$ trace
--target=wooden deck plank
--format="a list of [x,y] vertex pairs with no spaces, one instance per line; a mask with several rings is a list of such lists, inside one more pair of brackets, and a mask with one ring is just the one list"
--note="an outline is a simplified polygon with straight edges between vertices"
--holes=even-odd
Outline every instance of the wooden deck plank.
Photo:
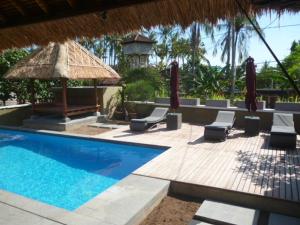
[[249,169],[248,167],[249,172],[247,175],[243,189],[243,192],[250,192],[251,189],[254,194],[256,189],[257,190],[258,183],[260,174],[260,172],[259,168],[261,163],[260,160],[261,145],[263,144],[263,140],[258,137],[257,136],[254,143],[251,143],[250,149],[254,149],[254,154],[252,158],[251,159],[251,164]]
[[293,152],[293,161],[295,173],[295,178],[297,187],[298,195],[298,201],[300,201],[300,151],[298,148],[297,151]]
[[286,177],[285,179],[286,174],[285,167],[285,151],[280,150],[279,153],[280,154],[279,157],[280,157],[279,160],[279,166],[280,168],[279,167],[280,174],[279,179],[280,185],[279,183],[280,193],[280,198],[285,199],[286,199],[286,189],[285,185]]
[[215,188],[252,194],[255,195],[300,202],[300,150],[294,151],[286,151],[279,149],[269,147],[269,134],[263,133],[255,137],[247,137],[243,135],[243,131],[235,130],[225,142],[208,142],[203,139],[204,127],[195,125],[183,124],[182,129],[174,131],[168,131],[162,124],[153,130],[143,133],[131,133],[128,128],[121,128],[97,135],[101,138],[138,143],[170,146],[171,148],[140,168],[133,172],[136,174],[154,177]]
[[269,149],[270,155],[271,155],[270,164],[270,174],[268,183],[268,187],[264,194],[265,195],[269,197],[271,197],[273,196],[273,192],[275,184],[276,168],[276,149]]
[[[216,177],[217,181],[214,185],[216,187],[223,188],[228,185],[228,180],[232,177],[234,177],[234,175],[233,175],[235,167],[238,163],[236,156],[235,158],[235,153],[231,153],[234,154],[230,156],[228,161],[227,164],[224,164],[223,170],[220,172],[218,177]],[[229,146],[234,149],[238,149],[240,143],[239,139],[236,139],[234,143],[230,145]],[[228,151],[230,151],[229,149]]]
[[263,187],[264,179],[268,179],[268,175],[266,172],[266,158],[268,150],[268,141],[264,140],[266,139],[261,139],[260,144],[259,146],[256,146],[256,149],[260,149],[259,152],[258,161],[256,166],[257,168],[257,175],[255,181],[255,188],[252,190],[248,190],[251,192],[258,194],[262,194],[264,188]]
[[273,193],[272,197],[279,198],[280,198],[280,150],[276,149],[273,149],[273,151],[276,151],[275,164],[275,173],[274,180]]
[[293,153],[291,152],[290,151],[287,158],[288,162],[288,163],[290,170],[290,179],[292,195],[291,197],[293,201],[297,201],[299,200],[298,197],[298,193],[296,179],[295,169]]

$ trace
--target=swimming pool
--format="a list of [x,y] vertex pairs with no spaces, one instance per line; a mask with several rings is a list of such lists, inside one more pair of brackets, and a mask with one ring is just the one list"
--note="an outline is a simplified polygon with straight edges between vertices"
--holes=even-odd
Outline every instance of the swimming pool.
[[33,199],[52,205],[72,211],[116,183],[139,167],[152,159],[161,153],[166,148],[156,148],[124,144],[79,138],[17,131],[0,129],[0,189],[15,193]]

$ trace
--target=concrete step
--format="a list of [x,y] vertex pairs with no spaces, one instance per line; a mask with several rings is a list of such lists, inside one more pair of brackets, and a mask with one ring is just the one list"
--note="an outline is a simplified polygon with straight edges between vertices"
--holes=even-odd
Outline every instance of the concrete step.
[[191,225],[212,225],[212,224],[204,222],[202,222],[198,220],[193,220],[188,224]]
[[98,122],[94,123],[87,125],[91,127],[101,128],[112,129],[117,129],[125,126],[127,125],[122,125],[107,123],[103,123]]
[[[268,225],[300,225],[300,218],[286,216],[279,214],[271,213],[269,219]],[[299,215],[300,217],[300,214]]]
[[259,216],[259,210],[252,209],[238,206],[215,201],[205,200],[202,204],[198,210],[195,215],[195,219],[201,221],[218,225],[257,225]]
[[129,175],[121,181],[75,211],[78,215],[79,214],[100,220],[104,223],[115,225],[138,225],[161,201],[167,194],[168,192],[170,182],[165,180],[157,179],[143,176],[133,175]]

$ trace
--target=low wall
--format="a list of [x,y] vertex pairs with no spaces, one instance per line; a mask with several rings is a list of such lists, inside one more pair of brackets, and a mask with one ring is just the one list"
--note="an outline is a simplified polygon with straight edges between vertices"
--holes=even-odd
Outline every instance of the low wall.
[[29,118],[32,114],[31,105],[27,104],[22,105],[6,106],[0,107],[0,125],[11,126],[21,126],[24,119],[25,119]]
[[[244,128],[244,116],[254,115],[261,117],[261,130],[269,131],[272,125],[273,115],[274,112],[280,112],[287,113],[289,112],[278,111],[269,109],[265,110],[259,110],[254,113],[249,113],[247,110],[234,107],[228,108],[222,108],[203,106],[180,106],[176,111],[182,113],[183,122],[199,124],[204,125],[212,123],[215,119],[219,110],[230,111],[235,111],[236,116],[235,127],[242,129]],[[129,108],[133,109],[137,114],[138,118],[144,117],[149,115],[154,108],[155,107],[168,107],[168,105],[160,104],[156,104],[152,102],[126,102],[126,104],[131,106]],[[294,116],[295,127],[298,133],[300,133],[300,112],[291,112]]]

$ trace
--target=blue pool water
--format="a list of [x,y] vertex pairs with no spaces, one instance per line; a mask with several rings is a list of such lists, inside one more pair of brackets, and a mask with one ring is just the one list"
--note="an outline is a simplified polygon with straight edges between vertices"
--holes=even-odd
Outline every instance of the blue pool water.
[[159,149],[122,144],[59,136],[7,130],[0,129],[0,189],[6,190],[12,192],[52,205],[69,210],[74,210],[86,202],[113,185],[136,169],[161,153],[163,149]]

